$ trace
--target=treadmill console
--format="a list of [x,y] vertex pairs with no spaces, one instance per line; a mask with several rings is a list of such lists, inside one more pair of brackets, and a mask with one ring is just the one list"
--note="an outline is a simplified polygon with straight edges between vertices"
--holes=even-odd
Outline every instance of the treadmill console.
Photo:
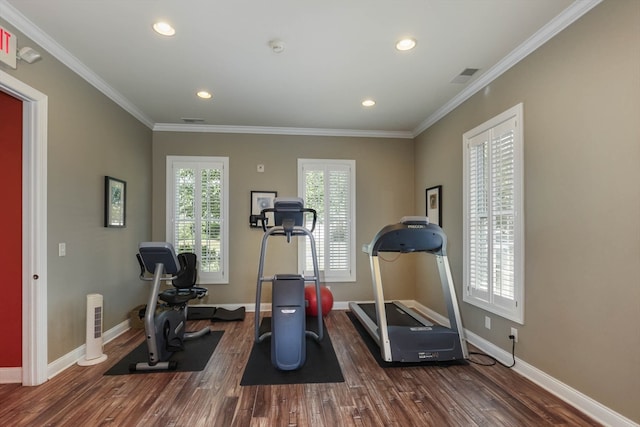
[[363,251],[372,256],[377,256],[377,252],[398,252],[402,253],[421,252],[426,252],[444,255],[446,251],[446,236],[440,227],[435,224],[430,224],[427,217],[408,216],[403,218],[399,223],[388,225],[378,232],[370,244],[363,246]]

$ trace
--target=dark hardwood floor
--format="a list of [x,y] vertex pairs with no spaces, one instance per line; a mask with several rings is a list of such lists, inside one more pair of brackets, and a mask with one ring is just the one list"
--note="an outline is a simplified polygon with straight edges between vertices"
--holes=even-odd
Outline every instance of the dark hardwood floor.
[[[243,322],[211,323],[212,328],[226,331],[204,371],[187,373],[161,373],[115,376],[102,376],[105,371],[144,340],[142,330],[130,330],[104,347],[110,359],[99,365],[88,367],[72,366],[41,386],[0,385],[0,425],[9,426],[322,426],[594,426],[599,424],[511,370],[499,365],[489,367],[472,364],[446,367],[430,366],[381,369],[374,360],[344,311],[332,311],[325,320],[345,378],[343,383],[243,387],[239,385],[253,342],[253,312]],[[209,322],[199,321],[189,326],[194,329]]]

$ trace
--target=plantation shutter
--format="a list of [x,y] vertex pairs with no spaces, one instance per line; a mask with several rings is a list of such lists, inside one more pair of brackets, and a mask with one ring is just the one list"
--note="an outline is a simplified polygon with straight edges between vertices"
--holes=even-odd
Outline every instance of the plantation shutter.
[[464,253],[465,301],[521,323],[524,315],[522,304],[524,292],[524,234],[522,213],[522,129],[521,125],[522,105],[520,104],[484,124],[466,133],[463,137],[465,153],[464,160]]
[[173,210],[174,214],[173,229],[173,234],[170,238],[177,252],[195,252],[196,248],[196,207],[197,207],[195,195],[196,193],[196,183],[195,170],[185,165],[175,165],[173,177],[175,193]]
[[203,272],[220,273],[222,269],[221,259],[222,255],[221,251],[222,206],[222,165],[216,165],[216,168],[204,167],[200,169],[201,176],[200,183],[200,215],[201,221],[200,226],[202,230],[200,234],[201,254],[200,267]]
[[227,245],[224,224],[225,201],[226,197],[224,185],[225,169],[225,162],[213,160],[203,161],[196,157],[191,160],[175,160],[169,156],[167,171],[171,178],[171,184],[168,188],[168,215],[167,239],[174,245],[176,252],[194,252],[198,257],[199,273],[203,283],[224,283],[226,279],[225,271],[226,259],[225,249]]
[[514,140],[515,118],[495,127],[492,131],[491,156],[491,238],[491,246],[493,250],[491,265],[494,301],[497,305],[510,306],[515,303],[515,194],[514,151]]
[[489,164],[488,159],[489,131],[470,139],[469,148],[469,205],[469,261],[470,275],[469,279],[470,293],[477,298],[489,302],[489,205]]
[[344,167],[339,168],[335,167],[327,171],[328,177],[328,191],[329,197],[324,201],[328,206],[328,234],[329,250],[327,255],[329,260],[329,270],[332,272],[348,272],[350,266],[349,249],[348,244],[350,240],[348,235],[351,231],[349,227],[349,169]]
[[[321,271],[325,271],[325,235],[324,230],[326,226],[327,220],[325,213],[325,202],[326,197],[324,168],[318,166],[313,168],[309,167],[304,168],[304,182],[305,184],[303,198],[306,207],[316,210],[317,218],[315,229],[313,235],[315,240],[318,262],[318,267]],[[309,240],[305,238],[304,263],[303,271],[305,275],[313,273],[313,262],[311,249]],[[310,229],[312,220],[308,215],[304,218],[308,221],[305,226]]]
[[[338,162],[314,160],[300,160],[301,197],[305,200],[305,206],[316,210],[318,217],[314,234],[318,259],[318,267],[323,272],[325,281],[348,281],[355,280],[355,273],[353,269],[354,237],[354,194],[353,183],[355,174],[353,161]],[[301,267],[303,274],[310,275],[313,271],[313,263],[310,244],[307,238],[304,247],[302,257],[304,261]]]

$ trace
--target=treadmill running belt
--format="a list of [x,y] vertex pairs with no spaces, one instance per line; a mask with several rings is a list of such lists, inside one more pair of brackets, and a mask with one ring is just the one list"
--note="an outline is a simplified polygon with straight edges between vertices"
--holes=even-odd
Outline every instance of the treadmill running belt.
[[[418,327],[425,326],[409,315],[394,304],[392,303],[385,303],[385,309],[387,320],[387,326],[401,326]],[[376,325],[377,323],[377,318],[374,303],[360,303],[359,306]]]

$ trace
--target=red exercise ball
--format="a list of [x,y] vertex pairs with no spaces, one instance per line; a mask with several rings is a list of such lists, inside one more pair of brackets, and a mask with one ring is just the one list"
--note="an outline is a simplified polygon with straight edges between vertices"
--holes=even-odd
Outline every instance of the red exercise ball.
[[[305,287],[305,292],[306,314],[310,316],[317,316],[317,296],[316,292],[315,285],[310,285]],[[328,288],[321,286],[320,288],[321,302],[322,316],[326,316],[331,310],[333,305],[333,296],[331,292]]]

